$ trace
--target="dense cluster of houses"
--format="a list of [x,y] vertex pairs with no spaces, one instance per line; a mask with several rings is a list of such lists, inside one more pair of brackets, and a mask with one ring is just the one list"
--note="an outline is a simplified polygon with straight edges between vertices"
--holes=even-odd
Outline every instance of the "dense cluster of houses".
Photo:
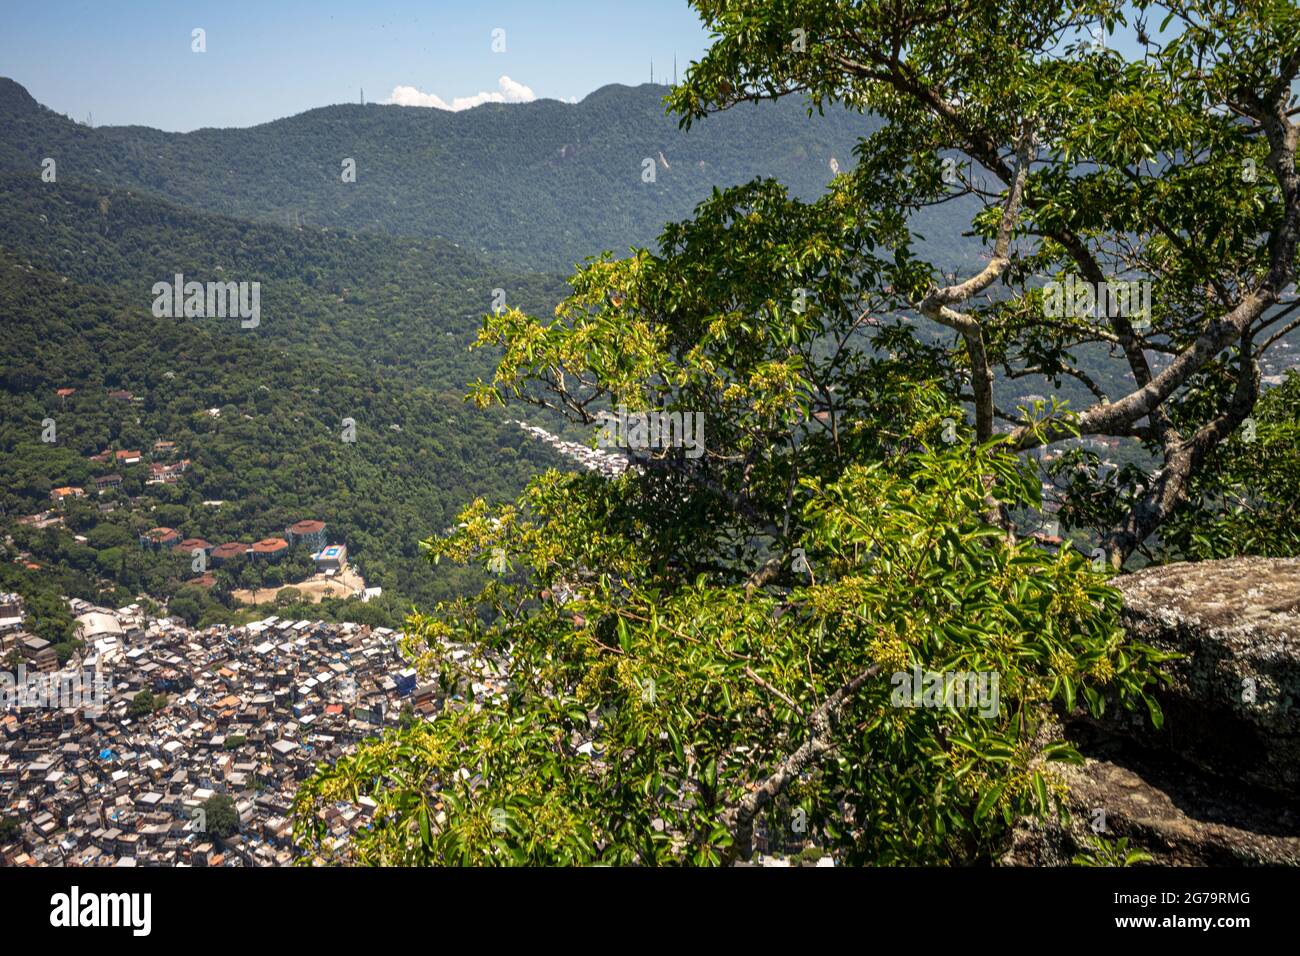
[[[148,550],[173,550],[189,555],[202,551],[206,564],[216,567],[236,559],[247,558],[252,560],[275,562],[286,556],[293,546],[301,544],[309,549],[319,574],[333,575],[347,568],[347,550],[345,545],[328,543],[325,522],[315,519],[302,519],[285,528],[282,535],[272,535],[251,543],[233,541],[215,545],[200,538],[183,538],[178,530],[167,527],[155,527],[139,535],[139,545]],[[175,441],[159,440],[153,443],[147,484],[175,483],[192,465],[189,459],[173,460],[179,451]],[[102,465],[131,466],[144,462],[144,453],[137,449],[106,449],[88,457],[91,462]],[[49,492],[54,508],[60,508],[71,499],[86,498],[86,488],[60,485]],[[18,523],[40,528],[63,524],[62,516],[53,511],[20,518]],[[98,494],[121,487],[124,478],[118,472],[113,472],[93,478]],[[192,582],[210,586],[214,581],[206,571]],[[59,389],[61,399],[74,394],[77,389]],[[110,511],[112,506],[101,506],[101,511]]]
[[[432,719],[444,706],[468,706],[506,692],[506,660],[482,660],[460,645],[446,645],[451,660],[465,660],[477,678],[454,682],[455,693],[444,695],[435,674],[423,685],[398,651],[398,633],[357,624],[283,620],[273,616],[245,626],[190,629],[174,618],[149,618],[137,604],[114,610],[69,600],[84,647],[59,675],[94,672],[103,691],[91,707],[55,706],[63,700],[0,706],[0,818],[20,821],[18,837],[0,841],[0,865],[140,866],[284,866],[295,859],[290,812],[295,788],[320,762],[339,758],[360,741],[399,721],[404,709],[417,719]],[[205,802],[216,793],[233,799],[240,821],[239,834],[221,840],[205,831]],[[332,839],[343,841],[370,822],[371,803],[364,801],[329,808],[325,818]],[[132,717],[131,704],[142,691],[165,696],[166,702],[154,712]],[[21,619],[21,607],[0,602],[0,621],[4,614]]]
[[515,423],[532,438],[549,445],[561,454],[590,471],[594,471],[607,478],[616,478],[629,468],[629,461],[626,455],[617,452],[591,448],[578,442],[567,441],[541,428],[516,419]]

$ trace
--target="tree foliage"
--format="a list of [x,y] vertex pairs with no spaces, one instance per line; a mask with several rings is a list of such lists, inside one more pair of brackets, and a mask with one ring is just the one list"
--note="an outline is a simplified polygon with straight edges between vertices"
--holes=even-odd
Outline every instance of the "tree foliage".
[[233,798],[226,794],[217,793],[211,796],[203,803],[203,810],[205,815],[206,831],[219,839],[229,838],[239,831],[240,823],[237,809]]
[[[437,718],[394,731],[306,781],[296,802],[297,836],[311,858],[390,863],[726,863],[765,845],[814,842],[849,863],[940,863],[991,860],[1017,814],[1054,812],[1062,794],[1051,761],[1078,757],[1067,742],[1042,740],[1049,711],[1144,706],[1157,725],[1163,718],[1150,694],[1163,656],[1125,636],[1117,624],[1118,594],[1073,548],[1051,554],[1008,529],[1008,513],[1041,507],[1039,478],[1022,453],[1079,434],[1141,439],[1160,467],[1130,469],[1103,542],[1119,566],[1190,500],[1194,483],[1257,404],[1260,354],[1285,331],[1300,215],[1289,92],[1300,57],[1293,6],[1180,4],[1136,63],[1086,41],[1088,28],[1133,28],[1150,3],[831,3],[814,0],[698,0],[714,44],[667,98],[686,126],[742,101],[801,94],[817,109],[841,103],[889,121],[860,146],[857,165],[810,204],[766,180],[715,192],[688,221],[667,226],[656,249],[594,258],[571,278],[573,293],[545,319],[516,308],[486,318],[480,344],[501,350],[495,374],[472,389],[477,402],[529,401],[593,428],[610,407],[704,415],[706,452],[697,459],[678,447],[624,449],[634,466],[617,481],[548,473],[512,505],[472,504],[452,535],[425,543],[433,558],[486,563],[504,552],[510,569],[474,599],[445,604],[408,622],[410,652],[450,695]],[[956,190],[984,206],[971,223],[987,261],[959,281],[919,255],[909,214],[949,199],[942,156],[966,156],[987,175]],[[1080,413],[1053,401],[1009,415],[995,404],[994,374],[1090,379],[1072,352],[1111,347],[1130,367],[1125,395],[1100,395]],[[1075,271],[1090,282],[1140,274],[1154,283],[1150,321],[1046,321],[1041,282]],[[926,701],[897,693],[904,674],[998,674],[1000,703],[988,716],[952,697]],[[509,694],[475,698],[467,662],[445,644],[467,640],[511,673]],[[377,802],[373,826],[340,847],[328,836],[323,810],[365,796]],[[953,332],[951,345],[921,333],[923,318]],[[1257,161],[1259,180],[1242,178],[1245,159]]]
[[[686,124],[747,99],[802,94],[818,107],[839,103],[878,114],[890,122],[860,145],[858,166],[837,181],[828,200],[867,220],[971,196],[985,207],[970,224],[988,259],[982,270],[953,282],[931,263],[912,261],[913,242],[891,243],[892,258],[905,263],[884,278],[902,306],[956,332],[958,351],[947,384],[968,399],[981,441],[1005,418],[1016,448],[1030,449],[1074,434],[1140,438],[1156,460],[1152,468],[1127,470],[1112,497],[1123,505],[1098,532],[1116,567],[1140,551],[1189,494],[1194,475],[1251,414],[1259,394],[1260,361],[1296,325],[1294,289],[1300,209],[1294,86],[1300,59],[1300,14],[1292,3],[1018,2],[1007,4],[924,2],[885,5],[705,0],[697,8],[719,38],[669,99]],[[1151,282],[1149,315],[1048,316],[1042,283],[1073,277],[1095,285],[1128,279]],[[1074,379],[1092,393],[1089,407],[1005,410],[995,405],[994,379],[1034,374]],[[1128,364],[1128,382],[1119,394],[1107,394],[1075,357],[1076,351],[1103,344]],[[1118,31],[1132,36],[1145,52],[1133,60],[1109,48],[1104,38]],[[956,156],[956,186],[944,181],[944,160]]]

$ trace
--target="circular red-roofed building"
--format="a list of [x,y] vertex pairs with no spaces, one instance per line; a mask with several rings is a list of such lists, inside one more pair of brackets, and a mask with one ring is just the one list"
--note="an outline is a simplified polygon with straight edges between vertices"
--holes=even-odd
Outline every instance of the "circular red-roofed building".
[[246,555],[249,550],[249,545],[239,542],[228,542],[214,548],[211,553],[212,560],[218,564]]
[[207,554],[213,550],[213,545],[205,540],[200,538],[190,538],[182,541],[177,545],[177,549],[191,554],[196,550],[200,550]]
[[278,560],[288,551],[289,545],[285,539],[277,537],[270,537],[254,543],[251,549],[254,558],[265,560]]

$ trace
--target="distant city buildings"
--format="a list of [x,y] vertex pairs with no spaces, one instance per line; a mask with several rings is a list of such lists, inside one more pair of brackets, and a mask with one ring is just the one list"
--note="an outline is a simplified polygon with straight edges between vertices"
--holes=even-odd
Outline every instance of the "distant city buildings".
[[627,470],[630,464],[628,457],[617,451],[591,448],[579,443],[564,440],[540,427],[530,425],[516,419],[515,424],[532,437],[549,445],[561,454],[590,471],[594,471],[607,478],[615,478]]
[[[507,659],[478,657],[470,647],[448,642],[443,652],[462,669],[445,692],[431,675],[423,685],[399,651],[399,634],[387,628],[270,617],[244,626],[192,629],[171,618],[153,618],[135,604],[114,610],[69,599],[79,635],[90,642],[58,676],[92,666],[107,686],[101,708],[17,707],[0,708],[0,817],[19,821],[19,835],[0,846],[0,866],[284,866],[298,856],[292,835],[292,803],[297,786],[322,761],[335,761],[406,714],[429,718],[445,707],[468,705],[507,693]],[[324,813],[330,839],[342,843],[373,822],[373,801],[332,804]],[[201,830],[203,803],[217,793],[233,799],[240,822],[239,833],[221,841]],[[41,638],[22,639],[26,664],[57,668],[57,655]],[[131,704],[143,690],[166,700],[156,710],[132,714]],[[0,595],[0,613],[21,606],[16,596]]]

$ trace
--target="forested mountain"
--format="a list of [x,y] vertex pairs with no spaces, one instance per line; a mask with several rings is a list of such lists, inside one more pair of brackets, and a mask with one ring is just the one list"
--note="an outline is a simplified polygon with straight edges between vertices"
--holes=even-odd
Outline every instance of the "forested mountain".
[[[621,253],[633,244],[651,244],[666,221],[685,218],[714,188],[772,175],[805,199],[819,192],[832,176],[832,165],[849,168],[856,139],[873,129],[875,122],[841,108],[809,120],[805,106],[794,101],[738,106],[685,133],[663,107],[664,85],[605,86],[574,105],[547,99],[525,104],[488,104],[460,112],[370,104],[334,105],[247,129],[205,129],[181,135],[139,127],[88,128],[40,105],[18,83],[0,78],[0,169],[36,172],[45,157],[55,158],[59,175],[139,188],[196,208],[257,220],[447,239],[490,255],[493,261],[568,273],[575,263],[606,248]],[[349,158],[356,160],[356,182],[343,182],[342,163]],[[647,159],[654,168],[654,183],[642,181]]]
[[[137,535],[161,525],[215,543],[271,537],[302,516],[326,520],[331,539],[345,542],[368,584],[386,589],[373,618],[395,624],[409,605],[454,595],[475,575],[456,568],[430,569],[418,556],[418,540],[440,531],[474,493],[511,493],[555,459],[499,413],[477,411],[463,403],[466,384],[491,365],[486,355],[466,350],[496,287],[508,289],[508,301],[543,309],[562,292],[563,283],[547,276],[511,276],[447,242],[250,223],[188,210],[155,198],[89,182],[43,183],[33,174],[0,176],[0,309],[5,331],[0,354],[0,509],[11,518],[48,508],[52,487],[85,487],[88,499],[67,504],[63,531],[14,528],[16,544],[61,579],[63,592],[119,604],[142,592],[167,600],[194,576],[189,556],[142,551]],[[257,328],[243,328],[237,318],[156,318],[152,286],[179,273],[192,280],[258,282],[262,313]],[[176,484],[146,484],[153,443],[169,440],[192,464]],[[243,566],[218,575],[226,586],[290,584],[310,567],[302,561],[265,575]],[[125,466],[88,460],[105,450],[145,450],[143,462]],[[95,495],[94,478],[121,474],[122,488]],[[356,423],[356,442],[341,440],[344,418]],[[102,595],[104,581],[120,590]]]
[[[464,406],[465,386],[493,367],[490,354],[467,351],[484,313],[502,303],[544,313],[565,294],[562,278],[581,257],[652,241],[667,221],[684,217],[716,187],[772,174],[802,197],[819,193],[870,122],[848,112],[811,118],[794,102],[733,111],[688,135],[664,112],[664,87],[605,87],[578,104],[488,105],[460,113],[372,105],[327,107],[254,128],[171,134],[139,127],[90,129],[41,106],[17,83],[0,79],[0,308],[6,332],[0,351],[0,507],[9,520],[48,508],[53,487],[85,487],[88,498],[63,505],[64,525],[39,531],[9,523],[14,545],[66,592],[109,603],[144,592],[210,618],[222,610],[184,584],[193,576],[188,556],[140,549],[138,534],[159,525],[216,543],[273,536],[298,517],[321,517],[384,599],[370,616],[394,624],[405,608],[463,592],[477,572],[430,568],[418,559],[418,541],[443,529],[473,496],[508,497],[555,458],[502,416]],[[233,318],[158,318],[153,287],[179,274],[187,281],[258,283],[261,315],[254,329]],[[279,570],[238,566],[218,571],[218,595],[238,586],[288,584],[309,568],[300,556]],[[191,465],[176,483],[147,483],[153,442],[170,441]],[[139,464],[91,461],[93,454],[144,448]],[[120,474],[123,484],[97,496],[93,479]],[[356,443],[340,440],[343,419],[356,421]],[[356,182],[343,182],[342,162],[356,160]]]
[[454,391],[491,363],[465,354],[481,315],[493,307],[493,289],[502,289],[507,304],[543,308],[563,294],[563,282],[558,278],[495,268],[481,257],[442,240],[409,239],[368,234],[350,234],[309,226],[289,228],[197,212],[133,191],[80,181],[43,183],[36,174],[0,174],[0,245],[17,253],[23,261],[78,282],[120,286],[138,309],[150,310],[154,282],[172,282],[177,271],[195,281],[260,282],[260,320],[256,329],[243,329],[237,320],[210,320],[211,330],[318,350],[330,358],[357,357],[370,364],[428,372]]

